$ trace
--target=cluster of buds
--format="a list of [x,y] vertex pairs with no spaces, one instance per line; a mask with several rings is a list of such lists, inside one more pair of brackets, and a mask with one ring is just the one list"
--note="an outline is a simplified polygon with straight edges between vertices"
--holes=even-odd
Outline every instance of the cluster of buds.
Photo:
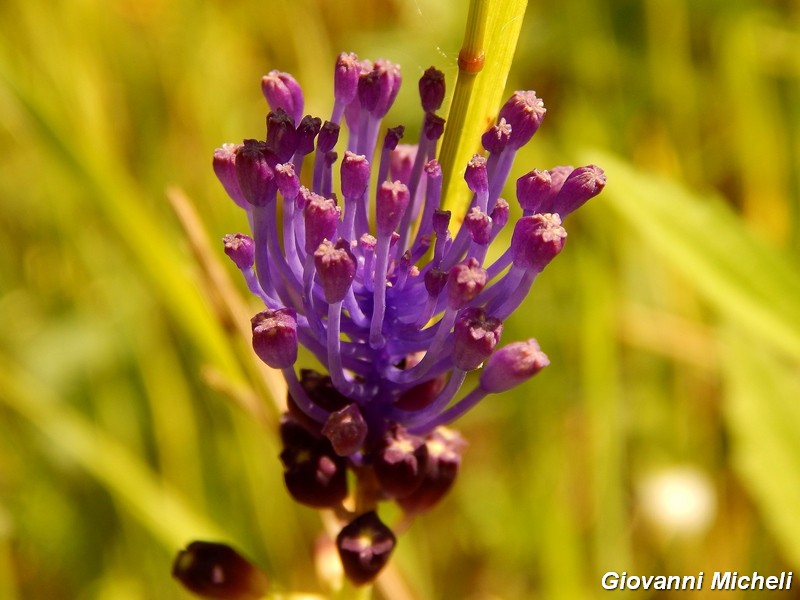
[[[418,84],[424,116],[418,145],[402,145],[403,126],[381,130],[381,123],[398,93],[401,81],[400,67],[385,60],[367,61],[343,52],[335,65],[333,110],[329,121],[303,114],[303,90],[290,74],[274,71],[262,78],[262,91],[271,109],[266,120],[266,139],[224,145],[214,153],[214,170],[229,196],[247,213],[253,237],[238,233],[224,236],[225,251],[242,273],[250,290],[266,305],[252,320],[252,345],[260,360],[283,373],[288,386],[288,410],[280,424],[286,487],[297,501],[317,508],[335,508],[351,516],[336,540],[345,573],[355,583],[370,582],[387,562],[396,538],[375,512],[379,501],[391,499],[411,515],[430,509],[450,488],[458,472],[463,440],[446,426],[488,395],[503,392],[527,380],[549,363],[534,338],[499,346],[504,322],[525,298],[537,276],[562,249],[567,235],[561,220],[603,189],[606,177],[596,165],[530,171],[517,181],[516,194],[523,213],[514,225],[510,246],[488,265],[486,251],[510,220],[510,206],[500,195],[518,150],[532,138],[547,111],[533,91],[516,92],[501,109],[496,122],[481,138],[487,156],[475,154],[463,174],[473,199],[456,233],[451,234],[451,213],[442,209],[442,171],[436,156],[445,121],[437,114],[445,95],[444,75],[433,67],[424,72]],[[325,373],[295,368],[300,344],[325,367]],[[468,372],[482,369],[474,390],[458,394]],[[337,150],[343,120],[348,141],[341,161]],[[354,471],[359,494],[348,489],[347,470]],[[313,169],[309,177],[300,180],[304,162]],[[341,508],[353,496],[359,497],[354,509]],[[338,194],[334,192],[334,170],[338,160]]]

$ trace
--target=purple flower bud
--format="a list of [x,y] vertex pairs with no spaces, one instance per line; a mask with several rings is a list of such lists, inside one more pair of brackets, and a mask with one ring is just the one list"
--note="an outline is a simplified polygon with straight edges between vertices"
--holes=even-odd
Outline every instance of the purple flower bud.
[[356,518],[342,529],[336,539],[336,544],[345,574],[350,581],[357,585],[362,585],[374,580],[388,562],[396,543],[396,538],[392,531],[380,520],[375,512],[371,511]]
[[342,301],[350,288],[356,272],[356,261],[350,249],[350,243],[340,238],[335,245],[326,239],[318,247],[314,254],[314,260],[319,280],[323,289],[326,301],[330,304]]
[[348,456],[358,451],[365,442],[368,431],[367,424],[357,404],[351,403],[341,410],[331,413],[322,430],[322,434],[330,441],[335,452],[340,456]]
[[465,218],[464,225],[467,229],[472,239],[476,244],[483,245],[488,245],[491,239],[492,227],[493,225],[491,217],[486,213],[481,211],[478,207],[473,207]]
[[499,118],[504,119],[511,127],[511,132],[508,144],[512,149],[518,149],[529,141],[539,127],[546,112],[542,100],[537,97],[534,91],[516,91],[500,110]]
[[443,427],[439,427],[426,437],[426,445],[428,449],[428,457],[426,469],[422,482],[413,493],[405,497],[397,499],[397,503],[409,514],[419,514],[431,509],[442,499],[451,488],[457,476],[460,467],[461,455],[465,443],[458,433]]
[[418,145],[400,144],[390,153],[390,174],[392,179],[403,183],[408,184],[418,149]]
[[267,131],[266,146],[268,150],[274,154],[278,161],[285,162],[291,159],[294,154],[297,147],[297,134],[293,119],[281,107],[275,111],[270,112],[267,117]]
[[304,101],[303,94],[300,86],[293,76],[287,73],[273,70],[262,78],[262,92],[272,110],[276,111],[281,107],[297,124],[301,119],[303,115]]
[[498,153],[503,151],[507,145],[511,136],[512,131],[511,127],[504,118],[500,118],[499,122],[482,135],[481,141],[484,148],[489,152],[494,153]]
[[408,187],[399,181],[393,183],[383,182],[378,191],[376,209],[376,215],[377,231],[379,236],[389,236],[396,230],[409,203],[410,199],[410,195]]
[[483,309],[478,307],[471,307],[462,311],[455,322],[454,335],[453,362],[457,368],[467,371],[477,369],[492,353],[499,342],[503,327],[502,323],[498,318],[488,317]]
[[433,141],[438,140],[442,135],[444,131],[445,119],[436,115],[430,112],[426,113],[423,125],[423,133],[426,139]]
[[403,125],[388,129],[384,138],[384,149],[391,151],[395,149],[402,138],[404,133],[404,129]]
[[465,171],[464,178],[470,190],[475,193],[484,193],[488,192],[488,178],[486,164],[486,159],[480,155],[475,154],[469,162]]
[[445,96],[445,77],[443,72],[432,66],[424,72],[419,81],[419,92],[423,109],[426,113],[430,112],[434,112],[440,108]]
[[284,466],[284,481],[289,492],[296,501],[315,508],[327,508],[339,504],[347,495],[346,459],[337,455],[327,439],[316,439],[310,436],[304,438],[296,429],[293,436],[283,436],[291,442],[286,444],[279,457]]
[[536,339],[512,343],[494,352],[489,358],[480,375],[480,387],[488,393],[499,393],[511,389],[527,380],[549,365],[549,358],[541,351]]
[[389,496],[395,498],[406,496],[413,492],[420,483],[424,474],[427,456],[427,449],[423,439],[406,431],[401,425],[393,424],[384,436],[380,446],[375,455],[373,463],[374,471],[383,492]]
[[255,244],[253,239],[245,234],[237,233],[233,234],[228,234],[223,237],[224,251],[226,255],[230,258],[239,269],[243,270],[251,268],[254,264],[255,250]]
[[297,152],[304,156],[314,151],[314,140],[320,131],[322,122],[320,118],[307,115],[302,119],[297,128]]
[[562,227],[559,215],[547,213],[549,214],[538,214],[521,218],[516,224],[511,243],[511,248],[514,265],[539,272],[560,252],[567,236],[566,230]]
[[[327,412],[331,413],[342,409],[351,401],[340,393],[333,385],[330,377],[309,369],[300,369],[300,384],[310,400]],[[287,404],[292,421],[302,424],[303,429],[316,432],[321,435],[319,423],[307,416],[297,404],[291,394],[287,394]],[[289,445],[288,441],[284,441],[284,445]],[[281,432],[283,436],[283,423]]]
[[338,57],[335,67],[334,78],[334,96],[337,101],[347,105],[356,97],[359,78],[361,71],[361,64],[356,54],[342,52]]
[[201,541],[194,541],[178,553],[172,567],[172,576],[180,582],[189,591],[204,598],[231,600],[251,600],[262,597],[268,592],[269,584],[267,576],[231,547],[225,544]]
[[400,84],[402,81],[400,74],[400,66],[385,60],[376,60],[372,70],[376,77],[378,93],[377,100],[372,108],[367,110],[372,113],[375,118],[382,119],[390,109],[400,89]]
[[[554,194],[558,194],[563,186],[564,183],[568,176],[573,172],[574,168],[571,166],[557,166],[548,170],[548,172],[551,178],[551,188]],[[555,212],[553,211],[543,211],[546,212]]]
[[[400,396],[395,403],[396,408],[406,411],[416,411],[421,410],[432,403],[443,389],[446,383],[446,376],[440,375],[417,385],[411,388]],[[405,368],[409,368],[413,365],[408,364]]]
[[509,205],[503,198],[498,198],[490,215],[493,223],[493,231],[499,230],[506,225],[509,219],[510,210]]
[[340,130],[340,126],[335,123],[329,121],[325,121],[320,130],[317,142],[317,150],[323,154],[332,150],[338,141]]
[[563,218],[581,206],[587,201],[601,192],[606,184],[606,177],[602,169],[594,165],[588,165],[574,170],[569,174],[555,199],[553,212],[557,212]]
[[306,239],[305,240],[305,249],[308,254],[314,253],[324,240],[336,239],[336,233],[341,210],[333,199],[325,198],[312,192],[308,195],[304,210],[304,218]]
[[448,278],[447,272],[434,267],[425,273],[424,282],[428,295],[435,298],[440,294],[447,284]]
[[553,191],[551,175],[548,171],[542,171],[535,169],[517,179],[516,188],[517,198],[523,210],[533,212],[551,212],[552,201],[555,197],[558,191]]
[[245,209],[249,209],[249,204],[240,190],[236,171],[235,160],[236,154],[238,150],[242,145],[228,143],[215,150],[213,160],[213,167],[216,175],[229,197],[240,207]]
[[474,258],[469,258],[466,263],[461,263],[452,267],[448,275],[447,284],[448,301],[451,308],[461,308],[475,298],[483,289],[487,280],[487,273]]
[[367,188],[369,184],[370,172],[370,164],[365,156],[346,151],[341,166],[341,188],[343,196],[348,199],[356,199],[360,198]]
[[442,210],[437,208],[434,211],[432,219],[433,221],[433,231],[439,236],[444,235],[448,229],[451,217],[451,211]]
[[295,200],[295,205],[297,210],[304,211],[307,204],[315,195],[313,192],[304,186],[301,186],[298,192],[297,196]]
[[291,162],[280,164],[275,167],[275,176],[278,189],[283,197],[287,199],[294,199],[298,194],[300,186],[300,181],[296,174],[294,164]]
[[237,180],[243,197],[251,204],[255,206],[265,206],[274,199],[277,189],[274,179],[274,173],[268,162],[266,146],[263,142],[249,139],[244,141],[243,145],[237,149],[235,161]]
[[440,163],[436,159],[432,159],[424,164],[424,169],[426,174],[429,179],[442,179],[442,172]]
[[366,233],[359,238],[359,246],[363,253],[372,253],[376,250],[377,241],[373,235]]
[[292,366],[297,359],[298,349],[297,324],[295,311],[290,308],[282,308],[275,310],[266,310],[257,314],[251,319],[252,337],[252,346],[259,358],[269,366],[276,369],[282,369]]

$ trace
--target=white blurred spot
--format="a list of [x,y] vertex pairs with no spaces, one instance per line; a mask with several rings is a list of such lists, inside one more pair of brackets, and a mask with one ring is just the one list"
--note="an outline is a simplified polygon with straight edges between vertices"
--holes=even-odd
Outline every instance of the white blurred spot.
[[649,474],[642,479],[638,487],[639,506],[645,518],[665,534],[679,536],[692,536],[704,533],[712,523],[716,513],[717,498],[710,479],[707,474],[693,467],[674,467]]

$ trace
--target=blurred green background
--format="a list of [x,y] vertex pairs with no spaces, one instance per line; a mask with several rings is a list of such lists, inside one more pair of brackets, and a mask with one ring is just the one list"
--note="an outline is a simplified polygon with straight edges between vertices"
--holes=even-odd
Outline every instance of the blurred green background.
[[[535,335],[553,364],[521,389],[485,401],[457,425],[469,441],[459,482],[446,501],[403,534],[393,562],[404,584],[385,585],[379,597],[431,599],[593,598],[603,593],[599,581],[605,571],[689,575],[717,570],[774,574],[800,566],[800,4],[795,0],[530,0],[507,90],[536,89],[549,111],[535,140],[518,158],[512,178],[535,167],[598,162],[609,175],[607,191],[566,222],[571,241],[503,333],[506,341]],[[107,600],[189,598],[168,574],[174,553],[193,538],[233,542],[269,573],[278,589],[319,592],[312,550],[322,528],[317,512],[292,504],[282,486],[269,390],[275,379],[254,363],[241,327],[258,307],[221,257],[220,236],[246,228],[245,218],[225,196],[210,168],[212,151],[224,142],[262,136],[265,108],[259,77],[274,68],[292,72],[304,86],[308,112],[327,116],[332,103],[332,62],[342,49],[401,63],[406,83],[389,121],[417,126],[416,78],[432,63],[446,72],[451,89],[468,6],[462,0],[323,1],[76,0],[69,2],[6,0],[0,4],[0,458],[0,598]],[[183,197],[196,209],[212,247],[195,225],[188,228]]]

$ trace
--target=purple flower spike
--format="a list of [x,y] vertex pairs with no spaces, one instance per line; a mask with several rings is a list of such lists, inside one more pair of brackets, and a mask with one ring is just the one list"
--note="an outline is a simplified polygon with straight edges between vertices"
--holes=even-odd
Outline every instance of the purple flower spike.
[[376,217],[378,236],[391,236],[399,225],[403,215],[410,201],[410,196],[408,186],[396,180],[394,183],[385,182],[381,184],[378,193],[376,209]]
[[[280,370],[287,384],[287,413],[280,424],[285,487],[297,502],[332,509],[340,517],[349,514],[341,503],[348,495],[348,481],[358,482],[352,497],[358,510],[390,500],[411,516],[433,508],[452,486],[459,471],[464,442],[456,432],[444,428],[490,395],[516,386],[548,364],[534,339],[498,348],[504,324],[523,303],[542,269],[560,252],[567,237],[561,219],[603,189],[606,175],[594,166],[530,170],[515,183],[523,216],[519,218],[500,197],[521,147],[535,134],[546,112],[535,92],[517,91],[500,110],[496,122],[479,140],[487,152],[456,168],[465,168],[463,185],[473,193],[471,203],[452,215],[439,207],[456,205],[443,181],[459,184],[458,172],[442,173],[437,144],[447,125],[437,114],[446,93],[442,72],[428,68],[418,82],[424,118],[419,139],[403,145],[404,126],[389,128],[384,118],[398,93],[401,80],[400,67],[386,60],[360,60],[354,54],[342,53],[335,62],[331,116],[327,122],[310,115],[299,121],[303,105],[301,88],[291,76],[274,70],[263,79],[263,91],[271,107],[265,140],[223,145],[214,152],[214,171],[231,199],[246,210],[253,237],[234,233],[224,238],[225,252],[241,271],[249,290],[268,308],[252,318],[252,348],[265,363]],[[395,546],[394,533],[371,511],[352,520],[336,539],[346,576],[358,585],[376,578]],[[321,365],[319,372],[294,367],[300,342],[306,348],[302,357]],[[301,169],[312,160],[312,173],[302,173],[308,187],[300,186]],[[510,237],[498,234],[512,220],[515,227]],[[337,156],[342,158],[338,173],[332,173]],[[346,135],[340,136],[340,122],[346,123]]]
[[237,180],[243,197],[254,206],[266,206],[274,199],[277,189],[274,179],[274,173],[269,164],[265,142],[247,139],[243,145],[237,149],[235,161]]
[[594,165],[589,165],[573,170],[566,179],[554,201],[553,212],[559,213],[563,218],[581,206],[587,201],[600,193],[606,184],[606,176],[602,169]]
[[282,308],[275,310],[266,310],[259,313],[251,319],[252,333],[252,344],[255,352],[263,362],[274,369],[283,369],[292,366],[297,359],[298,349],[297,321],[295,310],[288,308]]
[[237,268],[244,270],[252,267],[255,259],[255,244],[253,239],[245,234],[236,233],[234,234],[228,234],[223,237],[224,250],[226,255],[236,264]]
[[337,537],[336,544],[345,573],[348,579],[358,586],[368,583],[374,579],[388,562],[396,543],[396,538],[392,531],[380,520],[375,512],[371,511],[358,517],[343,528]]
[[547,213],[524,217],[518,221],[513,234],[511,248],[514,264],[523,268],[539,272],[562,250],[567,233],[561,225],[560,215]]
[[345,105],[348,104],[356,97],[358,86],[359,77],[361,72],[361,64],[356,54],[343,52],[338,57],[335,68],[334,83],[334,96],[337,101]]
[[262,78],[262,92],[272,110],[276,111],[281,107],[297,124],[303,118],[304,100],[301,87],[291,74],[273,70]]
[[341,165],[341,181],[342,193],[345,198],[359,199],[366,190],[369,183],[370,171],[370,165],[367,159],[364,155],[360,155],[347,151]]
[[454,330],[454,347],[453,360],[456,367],[465,371],[477,369],[492,353],[499,342],[503,327],[501,321],[493,317],[488,317],[483,309],[476,307],[470,307],[461,312],[456,322]]
[[517,91],[513,95],[500,110],[499,118],[504,119],[511,126],[511,132],[508,144],[512,149],[517,149],[526,144],[532,137],[539,127],[546,112],[542,100],[537,97],[534,91]]
[[419,92],[423,109],[426,113],[437,111],[441,106],[445,96],[445,80],[444,73],[432,66],[425,71],[419,82]]
[[310,192],[304,210],[304,216],[306,237],[305,238],[305,249],[309,254],[314,253],[323,241],[335,239],[338,222],[341,211],[333,199],[326,198]]
[[342,301],[350,288],[356,272],[356,261],[351,251],[349,242],[341,239],[335,244],[325,239],[314,253],[314,260],[318,276],[327,302],[333,304]]
[[531,378],[549,364],[549,359],[541,350],[538,343],[534,338],[526,341],[516,342],[499,349],[491,355],[481,374],[480,385],[483,390],[490,393],[499,393],[513,388]]
[[471,258],[465,263],[456,265],[450,270],[447,281],[447,289],[449,306],[457,309],[463,307],[475,298],[483,289],[487,280],[487,273],[478,263],[475,259]]

